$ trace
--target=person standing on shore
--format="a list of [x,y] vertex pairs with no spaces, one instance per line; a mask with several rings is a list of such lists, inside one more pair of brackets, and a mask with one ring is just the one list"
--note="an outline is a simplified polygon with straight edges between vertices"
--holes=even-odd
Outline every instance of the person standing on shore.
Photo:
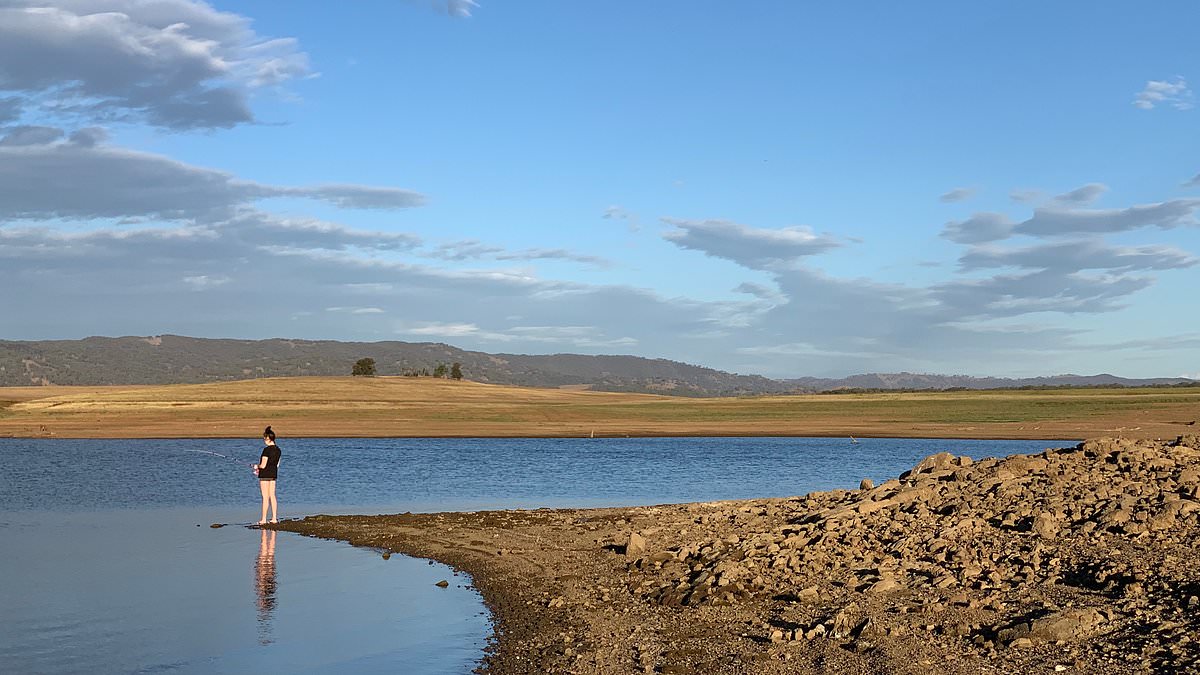
[[262,499],[262,506],[261,517],[257,524],[263,524],[267,523],[268,508],[270,508],[272,516],[270,523],[278,523],[278,507],[276,493],[276,486],[278,467],[281,456],[281,451],[276,444],[276,435],[269,425],[262,434],[265,446],[261,454],[259,464],[253,469],[259,480]]

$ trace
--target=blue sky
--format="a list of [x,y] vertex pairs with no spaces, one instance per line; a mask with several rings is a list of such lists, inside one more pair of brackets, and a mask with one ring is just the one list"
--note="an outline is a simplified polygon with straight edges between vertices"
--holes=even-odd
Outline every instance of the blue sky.
[[492,352],[631,353],[778,377],[897,370],[1007,376],[1104,371],[1129,376],[1200,376],[1200,327],[1191,290],[1200,286],[1200,140],[1193,82],[1200,82],[1192,3],[1022,5],[669,2],[578,2],[197,3],[186,0],[0,0],[0,284],[20,291],[0,296],[1,339],[37,339],[169,332],[209,337],[440,341]]

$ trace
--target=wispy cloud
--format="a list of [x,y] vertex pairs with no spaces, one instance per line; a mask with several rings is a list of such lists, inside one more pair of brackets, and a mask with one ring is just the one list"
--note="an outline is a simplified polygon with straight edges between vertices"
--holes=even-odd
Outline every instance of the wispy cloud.
[[1178,248],[1158,245],[1128,247],[1109,246],[1098,239],[1082,239],[1062,242],[1042,243],[1033,246],[1017,248],[1005,248],[990,246],[973,247],[959,259],[962,269],[969,270],[986,268],[1015,267],[1031,269],[1053,269],[1071,272],[1093,269],[1132,271],[1175,269],[1194,266],[1198,261],[1196,257]]
[[602,257],[574,252],[561,248],[532,248],[505,252],[496,254],[495,259],[505,261],[559,260],[577,262],[598,267],[612,267],[612,261]]
[[765,285],[752,282],[744,282],[732,289],[735,292],[746,294],[770,302],[779,302],[784,299],[777,289]]
[[23,125],[10,128],[0,140],[0,147],[18,147],[44,145],[57,141],[65,136],[64,131],[58,128],[42,126]]
[[333,313],[346,313],[354,315],[384,314],[386,310],[376,307],[351,307],[336,306],[332,307],[327,307],[325,311]]
[[1068,191],[1051,196],[1044,190],[1023,188],[1014,189],[1010,191],[1009,196],[1013,202],[1028,205],[1048,204],[1056,207],[1076,207],[1090,204],[1097,200],[1109,190],[1108,186],[1102,183],[1093,182]]
[[400,327],[397,332],[405,334],[424,336],[453,337],[460,337],[473,335],[480,332],[479,326],[472,323],[454,323],[424,322],[418,324]]
[[939,201],[946,203],[952,203],[965,201],[973,197],[976,193],[975,188],[963,187],[957,187],[946,192],[939,196]]
[[1081,209],[1039,208],[1034,211],[1033,217],[1016,226],[1015,232],[1037,236],[1050,236],[1081,233],[1114,233],[1149,227],[1157,227],[1161,229],[1200,225],[1195,213],[1200,209],[1200,199],[1180,199],[1156,203],[1137,205],[1116,209]]
[[1194,95],[1183,76],[1177,76],[1171,80],[1152,80],[1148,81],[1142,91],[1135,96],[1134,105],[1140,109],[1149,110],[1161,105],[1168,106],[1177,110],[1187,110],[1194,107]]
[[435,6],[442,6],[449,15],[460,18],[470,18],[474,9],[479,7],[478,3],[471,0],[435,0]]
[[818,254],[843,245],[831,235],[815,233],[810,227],[796,226],[777,229],[757,228],[726,220],[692,220],[664,217],[662,222],[675,226],[675,230],[665,233],[662,237],[682,248],[700,251],[710,256],[730,260],[751,269],[760,269],[793,262],[801,257]]
[[1091,204],[1101,196],[1108,190],[1108,186],[1101,183],[1089,183],[1073,190],[1054,196],[1053,201],[1059,204],[1074,206]]
[[941,236],[957,243],[972,244],[1005,239],[1011,235],[1014,225],[1010,218],[1005,214],[993,212],[980,212],[971,215],[968,219],[960,221],[950,221],[944,226]]
[[7,124],[15,121],[21,117],[23,105],[23,99],[13,96],[7,97],[0,97],[0,124]]
[[575,252],[561,248],[534,248],[511,250],[495,245],[487,244],[475,239],[469,239],[442,244],[431,250],[423,253],[427,257],[450,261],[461,261],[487,259],[505,261],[557,260],[576,262],[599,267],[612,267],[612,261],[602,257]]
[[1010,191],[1009,196],[1013,202],[1024,204],[1033,204],[1045,200],[1045,193],[1039,190],[1024,188],[1017,188]]
[[642,228],[637,214],[631,212],[618,205],[613,205],[606,208],[602,216],[603,219],[611,220],[624,221],[630,232],[637,232]]
[[150,217],[172,219],[209,219],[224,217],[259,200],[281,197],[296,197],[325,201],[341,208],[374,209],[401,209],[423,205],[424,195],[400,188],[339,184],[308,186],[277,186],[241,179],[222,171],[191,165],[167,157],[106,144],[101,130],[83,129],[64,138],[64,131],[55,128],[22,126],[11,129],[0,140],[0,219],[109,218]]
[[225,285],[230,283],[231,279],[226,276],[195,275],[184,277],[183,281],[194,290],[201,291]]
[[323,200],[340,208],[355,209],[379,209],[383,210],[408,208],[425,205],[426,201],[424,195],[408,190],[398,188],[343,184],[327,184],[309,187],[290,187],[274,188],[280,196],[295,196]]

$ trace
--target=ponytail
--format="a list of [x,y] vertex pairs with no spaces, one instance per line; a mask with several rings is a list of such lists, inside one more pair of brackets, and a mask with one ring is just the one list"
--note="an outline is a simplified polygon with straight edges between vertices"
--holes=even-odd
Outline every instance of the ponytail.
[[263,434],[264,438],[266,438],[273,442],[276,440],[276,435],[271,426],[267,426]]

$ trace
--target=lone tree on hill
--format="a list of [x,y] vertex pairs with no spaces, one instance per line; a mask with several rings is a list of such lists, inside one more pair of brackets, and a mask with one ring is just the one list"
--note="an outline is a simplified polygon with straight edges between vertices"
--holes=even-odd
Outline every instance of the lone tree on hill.
[[363,376],[372,377],[376,375],[376,364],[374,358],[361,358],[354,365],[352,371],[352,376]]
[[443,378],[447,377],[448,371],[448,367],[443,363],[438,363],[433,372],[433,377],[438,378]]
[[463,380],[463,373],[461,367],[461,363],[457,362],[454,362],[451,367],[450,372],[450,377],[455,380]]

